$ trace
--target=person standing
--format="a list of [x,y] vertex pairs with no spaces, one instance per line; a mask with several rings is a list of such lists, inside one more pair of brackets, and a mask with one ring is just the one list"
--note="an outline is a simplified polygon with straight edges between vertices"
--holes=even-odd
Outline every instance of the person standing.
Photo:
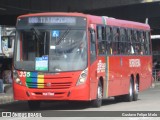
[[11,65],[9,63],[6,68],[3,72],[2,75],[3,75],[3,79],[6,84],[11,84],[12,83],[11,72]]

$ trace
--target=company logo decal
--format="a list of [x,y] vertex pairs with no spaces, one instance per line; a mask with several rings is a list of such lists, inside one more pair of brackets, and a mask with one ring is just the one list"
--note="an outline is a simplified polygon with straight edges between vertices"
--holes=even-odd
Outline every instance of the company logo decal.
[[140,67],[141,66],[141,62],[140,59],[129,59],[129,67]]
[[46,83],[46,86],[49,87],[51,86],[51,83]]
[[98,73],[105,72],[106,64],[107,63],[103,63],[101,62],[103,61],[99,60],[97,68],[97,71]]

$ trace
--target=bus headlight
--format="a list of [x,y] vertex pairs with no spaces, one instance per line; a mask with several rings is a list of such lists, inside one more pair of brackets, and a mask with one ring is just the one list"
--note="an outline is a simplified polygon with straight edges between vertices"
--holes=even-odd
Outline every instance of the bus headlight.
[[20,85],[22,85],[22,83],[16,70],[13,70],[13,78],[16,83]]
[[16,83],[21,85],[22,83],[20,79],[19,78],[15,79],[15,81]]
[[84,84],[87,78],[88,70],[88,68],[87,68],[83,71],[82,72],[80,75],[76,85]]

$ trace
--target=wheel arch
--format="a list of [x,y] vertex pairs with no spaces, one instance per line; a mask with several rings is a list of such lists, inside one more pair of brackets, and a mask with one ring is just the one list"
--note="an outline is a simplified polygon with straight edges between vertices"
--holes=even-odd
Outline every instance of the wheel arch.
[[134,79],[135,79],[133,74],[131,74],[130,79],[130,83],[131,81],[134,85]]
[[136,76],[136,81],[134,82],[138,82],[136,83],[140,84],[140,75],[138,73]]
[[[140,75],[138,73],[136,76],[135,83],[138,83],[138,86],[140,87]],[[137,88],[139,89],[141,88],[139,88]]]
[[102,89],[103,95],[104,97],[104,87],[105,89],[104,84],[104,79],[101,75],[99,78],[99,79],[98,83],[100,80],[101,86],[102,84]]

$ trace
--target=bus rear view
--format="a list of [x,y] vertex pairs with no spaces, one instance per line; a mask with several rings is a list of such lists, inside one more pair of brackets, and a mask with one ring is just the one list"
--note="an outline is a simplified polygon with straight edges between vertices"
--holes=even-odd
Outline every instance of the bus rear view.
[[17,23],[17,28],[14,58],[14,66],[15,68],[13,73],[14,85],[14,98],[17,100],[28,100],[29,107],[32,108],[39,107],[40,103],[40,100],[88,100],[89,98],[88,91],[89,87],[86,83],[85,84],[88,70],[87,66],[88,62],[87,60],[88,56],[87,55],[87,35],[86,31],[87,19],[83,17],[65,16],[54,16],[39,15],[35,16],[22,16],[18,18]]

